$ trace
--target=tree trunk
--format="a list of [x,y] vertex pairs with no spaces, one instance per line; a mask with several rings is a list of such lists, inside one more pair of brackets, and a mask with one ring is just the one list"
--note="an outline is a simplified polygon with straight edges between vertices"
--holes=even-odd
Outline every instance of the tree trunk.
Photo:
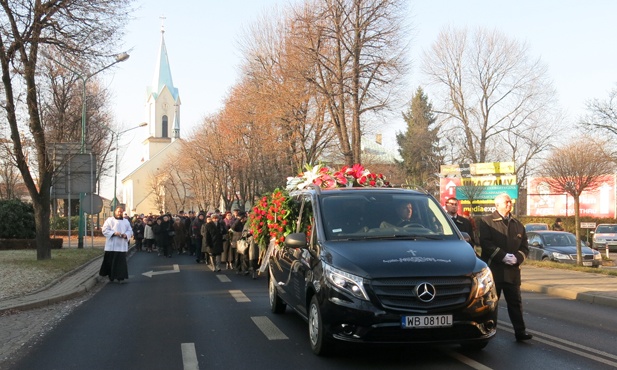
[[35,220],[36,234],[35,238],[37,247],[37,260],[44,260],[51,259],[50,221],[50,201],[49,192],[44,192],[35,199],[33,197],[33,204]]
[[575,220],[576,245],[577,255],[577,265],[582,266],[582,252],[580,234],[580,225],[579,221],[580,215],[579,205],[580,195],[574,195],[573,198],[574,198]]

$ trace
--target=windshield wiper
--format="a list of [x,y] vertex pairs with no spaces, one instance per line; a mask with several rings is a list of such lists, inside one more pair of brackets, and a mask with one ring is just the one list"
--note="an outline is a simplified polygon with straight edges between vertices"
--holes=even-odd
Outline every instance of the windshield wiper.
[[426,235],[420,235],[416,234],[408,235],[410,234],[405,234],[399,235],[397,234],[392,236],[392,238],[401,239],[409,238],[418,239],[438,240],[443,240],[443,237],[438,236]]
[[404,239],[413,240],[423,239],[432,240],[443,240],[443,238],[438,236],[423,235],[411,234],[397,234],[393,235],[376,235],[360,237],[344,239],[338,239],[348,241],[361,240],[406,240]]

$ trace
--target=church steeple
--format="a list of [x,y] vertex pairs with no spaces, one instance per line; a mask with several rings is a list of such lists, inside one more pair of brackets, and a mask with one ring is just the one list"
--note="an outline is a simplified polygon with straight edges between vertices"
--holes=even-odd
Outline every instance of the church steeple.
[[163,25],[161,28],[161,41],[158,56],[158,60],[156,65],[152,83],[150,87],[150,93],[158,95],[166,85],[168,89],[169,89],[175,101],[178,99],[178,89],[174,87],[169,60],[164,37],[165,31]]
[[145,147],[144,157],[146,160],[152,157],[162,150],[164,146],[175,140],[180,138],[180,108],[181,104],[178,89],[174,86],[171,71],[168,54],[165,42],[165,32],[163,24],[161,27],[161,38],[159,52],[157,56],[152,84],[147,87],[146,112],[146,119],[149,125],[149,136],[144,143]]

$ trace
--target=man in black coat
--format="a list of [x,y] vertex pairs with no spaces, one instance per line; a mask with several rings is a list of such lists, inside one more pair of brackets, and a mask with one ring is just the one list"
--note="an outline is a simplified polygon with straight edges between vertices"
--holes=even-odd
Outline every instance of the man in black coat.
[[495,198],[496,211],[490,215],[483,217],[479,224],[480,242],[482,248],[481,259],[485,261],[491,269],[496,286],[498,297],[503,292],[505,297],[509,316],[515,332],[516,341],[530,340],[533,336],[527,332],[523,318],[522,301],[520,288],[521,282],[521,276],[520,267],[527,257],[529,252],[528,241],[524,226],[521,222],[513,218],[511,214],[512,204],[511,198],[505,192]]
[[221,271],[220,264],[221,266],[221,255],[223,252],[223,233],[221,228],[219,224],[220,216],[217,212],[211,215],[211,222],[205,223],[205,233],[204,238],[207,252],[211,255],[211,261],[214,271]]
[[458,214],[458,203],[459,205],[458,198],[452,197],[447,199],[445,205],[446,211],[452,219],[457,227],[461,232],[465,232],[469,235],[470,239],[470,243],[473,247],[477,244],[474,237],[474,231],[470,220]]

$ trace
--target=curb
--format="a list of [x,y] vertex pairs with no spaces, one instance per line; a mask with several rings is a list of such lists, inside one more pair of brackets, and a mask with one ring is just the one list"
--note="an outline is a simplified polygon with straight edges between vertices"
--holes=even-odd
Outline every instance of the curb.
[[585,302],[604,306],[617,308],[617,299],[615,295],[605,294],[600,291],[579,291],[575,289],[567,289],[534,283],[528,282],[522,282],[521,287],[521,291],[544,294],[554,297]]
[[[0,315],[12,311],[21,311],[40,308],[75,298],[76,298],[92,290],[102,279],[100,276],[93,276],[88,278],[77,288],[71,292],[35,301],[19,303],[10,307],[0,308]],[[25,296],[21,298],[26,298],[29,296]]]
[[[41,292],[49,289],[53,287],[61,282],[68,277],[74,275],[96,261],[103,258],[103,253],[101,255],[93,258],[89,261],[85,263],[73,270],[67,272],[61,276],[55,279],[51,282],[45,286],[41,288],[31,292],[21,297],[25,297],[31,295],[37,294]],[[7,299],[14,299],[19,297],[7,297]]]

